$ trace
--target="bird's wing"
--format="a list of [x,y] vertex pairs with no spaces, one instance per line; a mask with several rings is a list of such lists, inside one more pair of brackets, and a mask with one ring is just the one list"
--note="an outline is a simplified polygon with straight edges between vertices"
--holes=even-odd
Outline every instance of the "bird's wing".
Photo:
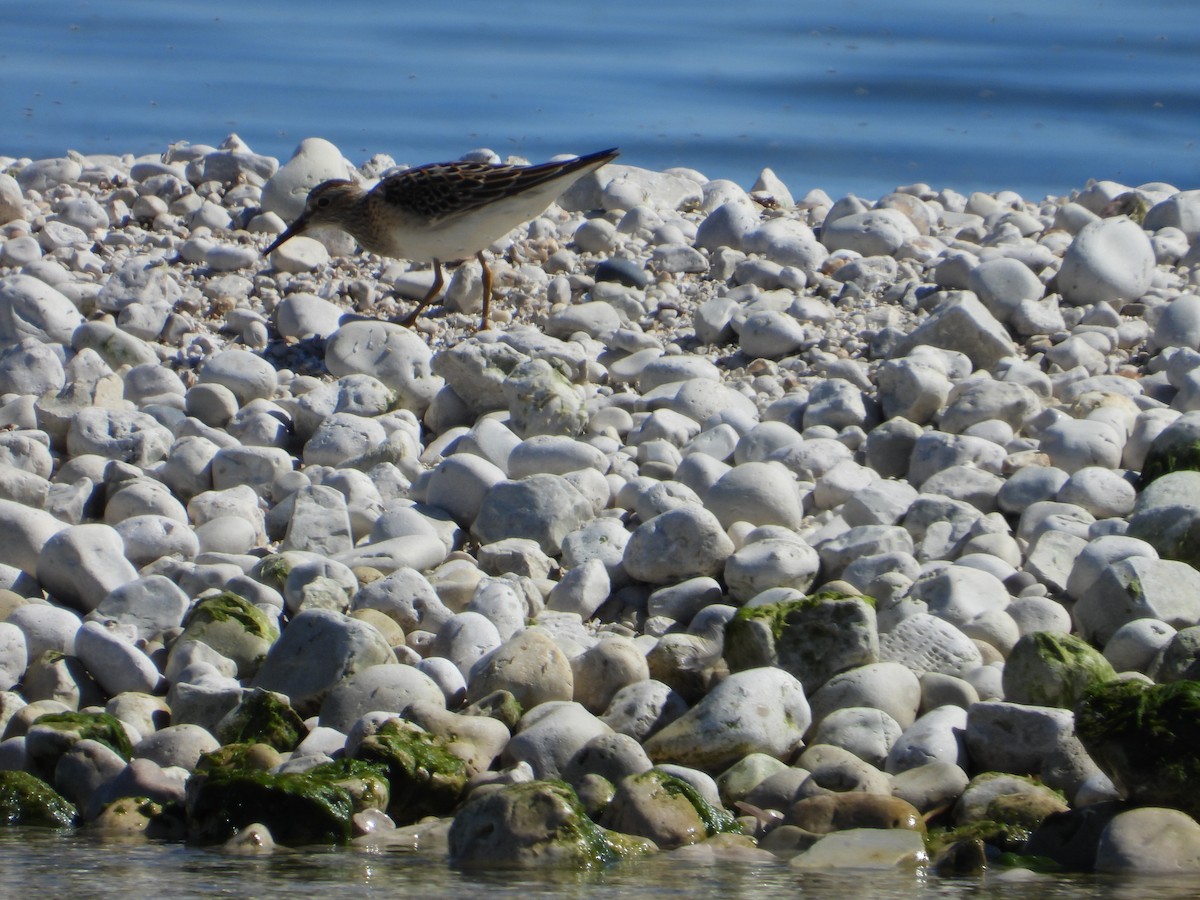
[[614,150],[596,154],[531,166],[462,162],[434,163],[406,170],[387,177],[376,188],[390,208],[401,209],[434,225],[511,196],[517,195],[589,166],[594,166],[616,155]]

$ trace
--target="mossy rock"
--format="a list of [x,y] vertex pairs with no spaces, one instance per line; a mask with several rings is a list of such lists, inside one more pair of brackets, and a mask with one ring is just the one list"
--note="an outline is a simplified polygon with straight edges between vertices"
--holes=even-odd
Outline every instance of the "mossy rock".
[[398,718],[388,720],[377,732],[362,739],[355,753],[356,759],[383,764],[386,769],[391,795],[387,813],[399,824],[410,824],[427,815],[443,816],[449,814],[457,804],[466,785],[467,775],[465,762],[447,750],[444,740]]
[[241,743],[245,742],[266,744],[282,752],[293,750],[308,733],[303,720],[291,707],[283,695],[257,688],[245,695],[237,707],[229,712],[216,727],[216,737],[222,744]]
[[256,579],[282,594],[293,564],[286,554],[277,553],[265,556],[257,565],[255,575]]
[[77,817],[76,807],[56,792],[50,785],[31,774],[20,771],[0,771],[0,823],[11,825],[62,828],[74,827]]
[[685,798],[696,811],[704,825],[708,837],[721,833],[741,833],[742,829],[735,816],[723,807],[714,805],[705,800],[694,786],[685,780],[667,773],[660,769],[649,770],[658,777],[663,788],[668,794]]
[[987,820],[1025,830],[1027,835],[1035,830],[1048,815],[1068,811],[1068,804],[1061,798],[1045,793],[1032,793],[1028,794],[1006,794],[997,797],[989,803],[987,810]]
[[1168,683],[1187,680],[1196,680],[1200,674],[1200,626],[1181,627],[1161,650],[1146,673],[1157,683]]
[[279,636],[279,629],[266,614],[240,595],[226,591],[203,599],[191,609],[183,623],[183,631],[176,643],[198,640],[237,663],[239,677],[245,678],[254,674]]
[[1200,565],[1200,472],[1188,466],[1174,471],[1160,472],[1148,481],[1145,476],[1149,468],[1143,470],[1143,479],[1134,509],[1128,519],[1128,535],[1145,541],[1155,548],[1161,558],[1184,562],[1194,566]]
[[953,846],[962,842],[972,842],[977,841],[1000,852],[1019,852],[1024,846],[1032,830],[1019,824],[986,820],[980,820],[945,829],[932,829],[927,832],[925,840],[930,858],[938,859]]
[[59,759],[81,740],[94,740],[108,747],[126,761],[132,756],[132,746],[122,723],[112,715],[102,712],[63,712],[44,714],[33,721],[26,735],[25,745],[28,770],[47,781],[52,781]]
[[355,813],[371,808],[384,811],[389,807],[390,788],[386,768],[383,764],[356,759],[344,758],[318,765],[308,770],[306,774],[312,777],[324,779],[347,790],[353,800]]
[[505,786],[493,791],[475,793],[456,815],[449,832],[449,852],[451,865],[466,869],[523,868],[557,865],[576,870],[600,869],[625,859],[654,852],[653,844],[643,839],[610,831],[597,825],[586,815],[578,798],[570,786],[560,781],[535,781]]
[[1034,632],[1021,637],[1014,646],[1005,663],[1003,677],[1004,699],[1019,704],[1066,708],[1073,708],[1092,685],[1114,679],[1117,673],[1101,652],[1074,635],[1049,632]]
[[276,749],[267,744],[244,742],[224,745],[213,751],[202,754],[196,767],[196,773],[207,773],[219,770],[241,770],[268,771],[282,763],[282,757]]
[[878,662],[879,649],[873,599],[834,592],[821,592],[798,599],[742,608],[725,627],[724,655],[732,672],[772,665],[784,669],[802,683],[807,693],[814,692],[831,677],[843,671]]
[[1156,449],[1153,445],[1147,454],[1138,484],[1139,489],[1145,488],[1156,479],[1164,475],[1180,471],[1200,471],[1200,442],[1193,442],[1188,444],[1168,449]]
[[46,714],[39,717],[31,724],[31,728],[44,727],[52,728],[66,735],[72,735],[72,743],[79,740],[90,739],[106,745],[125,760],[129,760],[132,755],[132,747],[127,733],[122,723],[114,716],[105,712],[64,712]]
[[741,830],[736,821],[726,810],[708,804],[691,784],[658,768],[622,778],[617,784],[615,794],[598,821],[604,827],[613,831],[649,839],[662,849],[672,849],[699,841],[720,832],[737,832]]
[[1131,680],[1110,682],[1092,687],[1076,709],[1076,733],[1092,758],[1129,800],[1139,805],[1173,807],[1197,818],[1200,814],[1200,740],[1200,682],[1188,680],[1156,685],[1147,685]]
[[987,822],[998,824],[1014,824],[1025,821],[1026,817],[1018,817],[1016,810],[1025,808],[1052,811],[1067,808],[1062,793],[1048,786],[1035,777],[994,771],[974,775],[967,786],[960,794],[953,810],[954,821],[960,825]]
[[1141,491],[1156,479],[1164,475],[1182,471],[1200,471],[1200,416],[1185,414],[1169,424],[1153,439],[1145,457],[1138,486]]
[[342,844],[351,838],[351,818],[354,812],[354,801],[349,791],[326,778],[305,773],[272,773],[243,769],[216,769],[207,773],[194,775],[187,783],[187,813],[189,839],[204,844],[227,841],[239,830],[253,823],[265,825],[277,843],[287,845]]
[[462,709],[462,714],[493,718],[503,723],[511,732],[515,730],[524,712],[520,703],[511,692],[502,689],[491,692]]

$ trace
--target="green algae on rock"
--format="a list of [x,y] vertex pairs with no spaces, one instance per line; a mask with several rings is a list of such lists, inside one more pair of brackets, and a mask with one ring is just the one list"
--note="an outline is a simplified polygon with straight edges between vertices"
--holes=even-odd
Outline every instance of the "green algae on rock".
[[384,811],[389,807],[390,787],[387,776],[387,767],[381,763],[369,762],[357,759],[342,758],[328,763],[319,764],[308,770],[306,774],[325,779],[346,789],[352,798],[355,813],[371,808]]
[[11,825],[63,828],[73,827],[77,818],[76,807],[56,792],[50,785],[30,773],[18,771],[0,771],[0,823]]
[[33,722],[24,739],[29,770],[48,781],[53,781],[55,768],[60,758],[78,742],[84,740],[93,740],[108,747],[126,761],[132,756],[132,747],[124,727],[117,718],[105,712],[64,712],[43,714]]
[[447,749],[443,740],[404,720],[396,718],[387,721],[374,733],[364,738],[354,752],[355,759],[382,764],[386,769],[391,794],[387,812],[399,824],[409,824],[429,815],[445,815],[450,813],[458,803],[467,782],[466,764]]
[[1073,635],[1049,632],[1034,632],[1023,636],[1017,641],[1005,662],[1003,677],[1004,696],[1006,700],[1019,704],[1073,708],[1093,684],[1111,680],[1117,676],[1113,667],[1101,653],[1085,641]]
[[578,798],[568,784],[558,781],[535,781],[505,786],[493,791],[475,793],[457,814],[449,832],[450,863],[461,868],[526,868],[541,865],[558,865],[583,870],[600,868],[627,858],[644,855],[655,850],[653,844],[645,839],[617,833],[601,827],[588,818]]
[[255,577],[282,594],[295,557],[291,558],[285,553],[274,553],[266,556],[256,565]]
[[1200,681],[1180,681],[1167,684],[1147,685],[1134,681],[1114,681],[1094,686],[1076,708],[1076,732],[1089,754],[1127,799],[1139,805],[1173,807],[1194,816],[1200,815],[1200,794],[1196,790],[1200,775]]
[[692,785],[659,769],[651,769],[640,774],[624,777],[616,786],[616,792],[599,820],[601,825],[610,830],[651,839],[660,849],[671,849],[701,841],[718,832],[741,831],[731,814],[705,801]]
[[1177,560],[1194,564],[1200,563],[1200,471],[1195,471],[1193,466],[1181,466],[1176,470],[1159,472],[1152,481],[1146,481],[1146,472],[1151,470],[1149,460],[1143,472],[1143,482],[1129,520],[1128,534],[1151,544],[1163,558]]
[[879,646],[873,599],[868,597],[852,596],[834,592],[820,592],[796,599],[742,608],[726,626],[724,654],[731,670],[738,671],[765,666],[778,666],[798,679],[810,695],[831,677],[843,671],[879,661]]
[[196,767],[196,773],[205,773],[220,769],[247,769],[261,771],[267,771],[276,767],[283,760],[279,752],[267,744],[245,742],[227,744],[207,753],[202,754]]
[[308,772],[275,774],[251,769],[217,768],[189,778],[186,794],[189,839],[203,844],[218,843],[229,839],[239,830],[253,823],[264,824],[278,843],[286,845],[342,844],[351,838],[351,818],[354,812],[354,800],[347,789],[330,778]]
[[227,591],[200,600],[192,609],[183,622],[184,630],[171,649],[189,641],[200,641],[236,663],[238,668],[238,677],[245,678],[254,674],[265,658],[270,647],[279,638],[279,629],[264,613],[240,595]]
[[216,727],[215,735],[222,744],[243,743],[264,743],[282,752],[293,750],[308,733],[303,721],[282,695],[259,688],[255,688],[245,695],[240,703],[221,720]]
[[1030,834],[1030,830],[1022,825],[988,820],[984,819],[955,826],[951,828],[930,830],[926,837],[926,845],[932,858],[938,858],[956,844],[976,841],[1002,852],[1018,852],[1023,849]]
[[496,719],[501,722],[511,731],[516,728],[524,712],[520,704],[512,693],[506,690],[497,690],[479,699],[460,710],[462,715],[484,716]]
[[1157,479],[1168,474],[1184,471],[1200,471],[1200,417],[1192,413],[1186,413],[1166,426],[1152,441],[1143,462],[1138,488],[1144,489]]

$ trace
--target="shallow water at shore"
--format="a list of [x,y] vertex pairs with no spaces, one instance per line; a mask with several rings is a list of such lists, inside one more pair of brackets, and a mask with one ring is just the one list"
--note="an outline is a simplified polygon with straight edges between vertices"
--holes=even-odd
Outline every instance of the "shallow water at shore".
[[452,869],[439,859],[408,853],[343,850],[331,852],[288,852],[257,858],[236,857],[174,844],[105,842],[43,830],[0,828],[0,895],[35,897],[53,896],[211,898],[220,896],[314,898],[379,896],[453,896],[461,900],[551,897],[586,897],[590,900],[614,900],[637,897],[719,900],[756,896],[870,897],[874,900],[977,900],[1061,900],[1193,897],[1194,887],[1179,879],[1033,876],[1028,880],[1005,878],[999,869],[982,877],[948,879],[914,872],[851,872],[826,875],[794,872],[784,863],[768,866],[726,862],[704,868],[667,856],[601,872],[587,873],[559,870],[465,873]]

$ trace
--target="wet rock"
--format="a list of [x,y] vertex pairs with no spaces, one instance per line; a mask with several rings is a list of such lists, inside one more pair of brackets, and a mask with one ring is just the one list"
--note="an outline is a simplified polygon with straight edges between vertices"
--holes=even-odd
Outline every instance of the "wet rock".
[[537,781],[529,783],[505,786],[496,791],[475,793],[455,818],[448,837],[451,864],[467,869],[484,868],[527,868],[539,866],[566,866],[576,869],[605,865],[623,858],[645,854],[654,850],[650,842],[609,832],[596,825],[588,818],[573,791],[564,784]]

